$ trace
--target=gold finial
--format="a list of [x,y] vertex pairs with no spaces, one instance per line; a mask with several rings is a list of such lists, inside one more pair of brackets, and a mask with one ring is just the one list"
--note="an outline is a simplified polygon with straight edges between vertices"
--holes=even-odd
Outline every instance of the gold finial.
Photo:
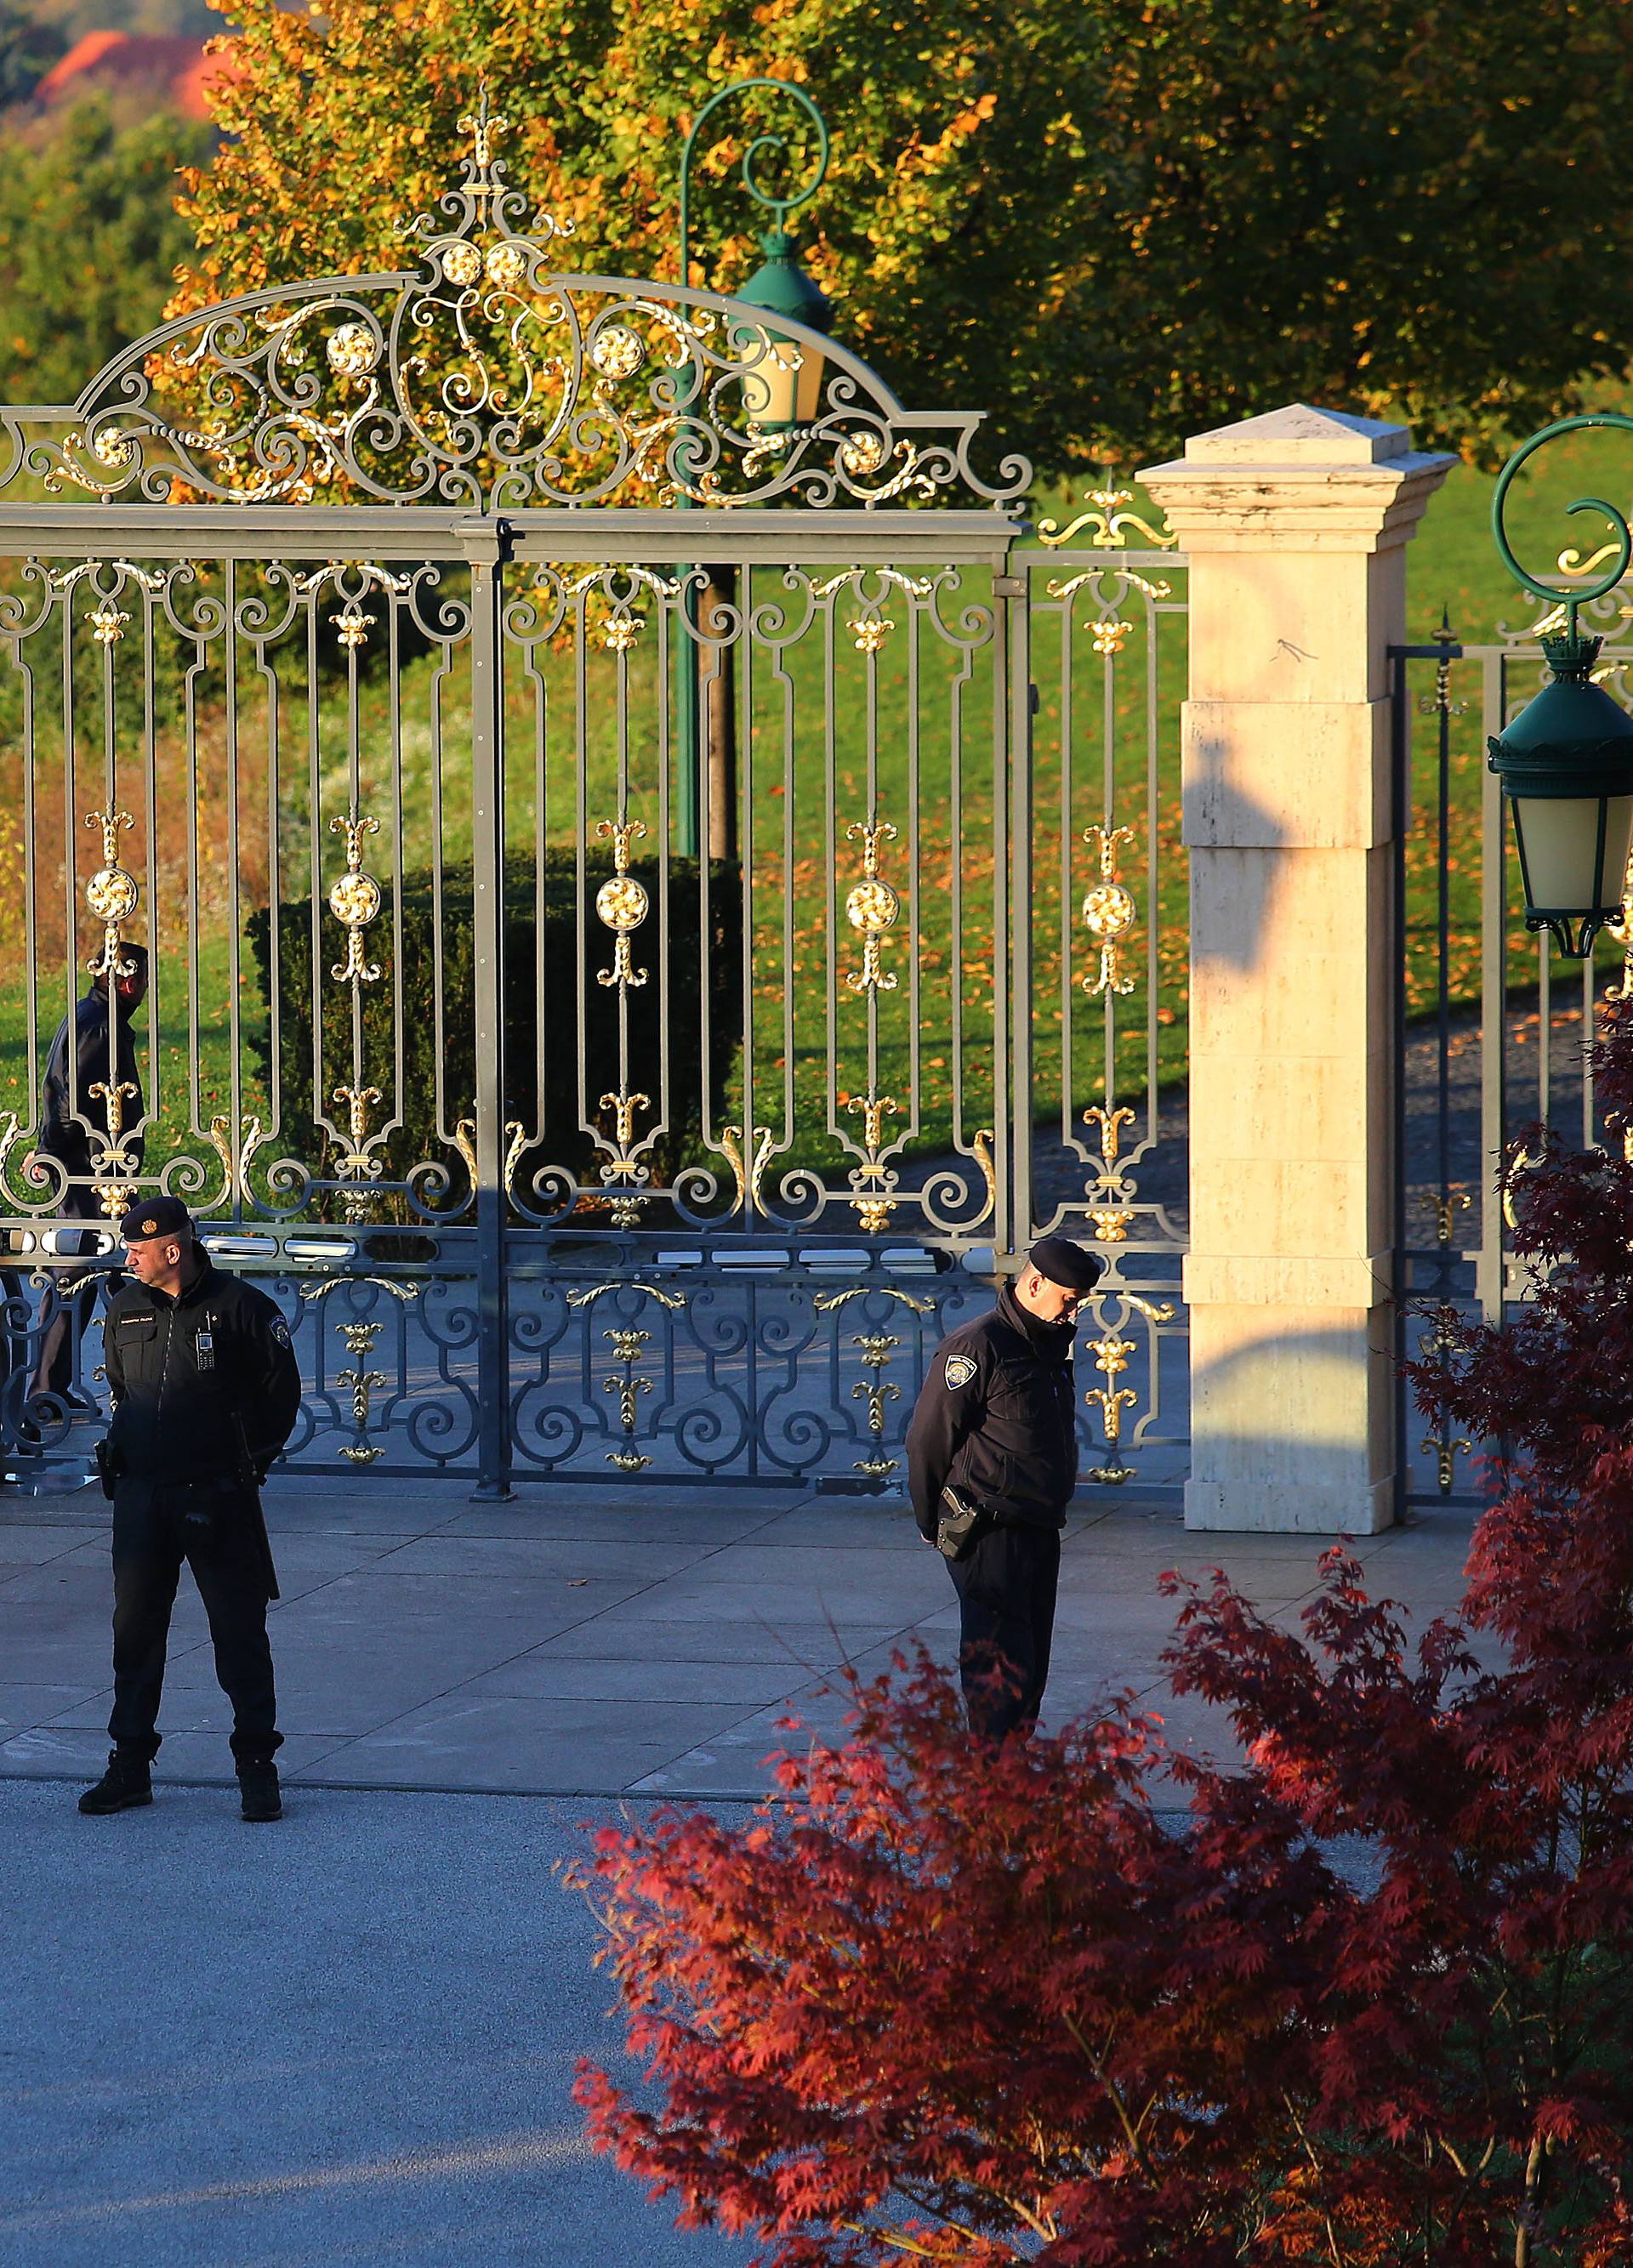
[[[462,114],[457,122],[459,131],[472,136],[471,168],[484,178],[490,173],[493,162],[493,144],[508,131],[510,122],[506,115],[490,112],[488,80],[484,77],[479,84],[479,101],[477,112]],[[492,186],[485,178],[471,185],[473,194],[486,195]]]

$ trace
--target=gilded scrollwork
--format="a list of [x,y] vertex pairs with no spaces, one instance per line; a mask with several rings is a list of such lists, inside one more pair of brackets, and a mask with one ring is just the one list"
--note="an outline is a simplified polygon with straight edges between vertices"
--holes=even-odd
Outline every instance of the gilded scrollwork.
[[130,1203],[139,1163],[129,1149],[124,1126],[124,1103],[139,1096],[140,1089],[134,1080],[93,1081],[87,1089],[90,1096],[101,1101],[106,1108],[107,1134],[90,1160],[96,1189],[105,1215],[112,1220],[120,1217]]
[[[364,1183],[380,1179],[383,1172],[383,1160],[372,1147],[381,1137],[367,1135],[368,1108],[382,1101],[381,1090],[372,1086],[358,1087],[342,1083],[333,1090],[333,1100],[347,1106],[350,1148],[343,1147],[336,1166],[336,1176],[342,1182]],[[360,1187],[347,1190],[344,1198],[345,1219],[351,1223],[366,1220],[369,1214],[369,1197]]]
[[[660,284],[566,272],[553,265],[572,224],[528,209],[497,151],[504,129],[484,99],[469,115],[470,147],[458,187],[398,231],[415,264],[388,273],[318,278],[271,288],[172,320],[107,364],[78,399],[24,422],[9,416],[14,469],[106,499],[124,493],[164,502],[178,489],[220,502],[301,503],[353,495],[403,502],[424,498],[489,512],[534,504],[686,501],[720,509],[780,497],[819,507],[960,491],[1018,511],[1031,468],[1009,455],[989,482],[972,463],[979,414],[909,412],[853,352],[789,320],[685,284]],[[772,432],[759,422],[767,364],[823,357],[822,401],[810,422]],[[341,609],[343,639],[367,635],[361,610]]]
[[1465,1437],[1431,1437],[1422,1441],[1420,1454],[1432,1454],[1436,1458],[1437,1487],[1441,1496],[1450,1496],[1455,1484],[1456,1461],[1459,1454],[1469,1454],[1474,1445]]
[[1089,1189],[1090,1211],[1097,1241],[1126,1242],[1136,1191],[1124,1173],[1120,1160],[1121,1129],[1134,1123],[1136,1113],[1126,1105],[1111,1108],[1100,1104],[1091,1104],[1082,1113],[1084,1123],[1098,1130],[1100,1157],[1094,1182]]
[[972,1148],[981,1172],[985,1191],[985,1200],[981,1211],[968,1225],[972,1228],[981,1226],[995,1212],[997,1195],[996,1168],[993,1148],[994,1129],[986,1128],[977,1130],[972,1140]]
[[1443,1248],[1452,1246],[1454,1241],[1456,1212],[1467,1210],[1472,1206],[1472,1197],[1468,1192],[1454,1186],[1443,1192],[1427,1191],[1422,1192],[1422,1202],[1434,1219],[1437,1244]]
[[[898,1469],[899,1460],[883,1454],[887,1405],[901,1398],[901,1388],[882,1375],[902,1342],[898,1336],[875,1329],[854,1335],[849,1343],[860,1351],[861,1365],[869,1375],[852,1387],[852,1399],[865,1402],[870,1445],[868,1455],[854,1462],[853,1469],[876,1483],[883,1483]],[[932,1312],[933,1303],[886,1285],[861,1285],[834,1293],[818,1295],[812,1304],[818,1314],[833,1314],[857,1299],[894,1302],[920,1315]]]
[[879,856],[881,844],[896,841],[898,830],[892,823],[876,821],[851,824],[846,830],[846,841],[861,840],[863,846],[863,879],[849,891],[844,905],[848,924],[863,939],[862,969],[846,973],[846,984],[853,992],[895,990],[898,982],[895,974],[883,971],[882,958],[883,940],[901,917],[901,902],[896,889],[880,875]]
[[[1089,1349],[1091,1362],[1101,1374],[1103,1384],[1085,1389],[1084,1401],[1099,1413],[1105,1453],[1105,1462],[1090,1470],[1086,1477],[1097,1484],[1122,1485],[1134,1477],[1133,1470],[1121,1461],[1124,1414],[1139,1405],[1139,1392],[1117,1382],[1128,1368],[1138,1341],[1120,1335],[1120,1326],[1104,1329],[1100,1339]],[[1137,1311],[1153,1326],[1171,1322],[1175,1311],[1170,1303],[1155,1304],[1129,1292],[1119,1294],[1127,1309]]]
[[851,1201],[864,1233],[881,1233],[887,1230],[898,1202],[893,1194],[898,1176],[883,1161],[883,1120],[898,1114],[901,1106],[895,1097],[871,1091],[864,1096],[851,1097],[846,1108],[861,1118],[863,1160],[847,1176],[854,1194]]
[[1132,531],[1149,548],[1166,549],[1177,547],[1179,539],[1164,520],[1158,527],[1128,508],[1135,502],[1133,490],[1108,487],[1089,491],[1078,516],[1063,528],[1051,517],[1038,522],[1038,541],[1052,549],[1064,548],[1086,531],[1091,547],[1111,550],[1127,547]]
[[745,1158],[743,1127],[734,1124],[721,1127],[719,1144],[732,1169],[735,1189],[735,1211],[741,1211],[750,1198],[757,1208],[760,1204],[765,1174],[774,1148],[774,1137],[770,1126],[756,1126],[753,1130],[754,1143],[752,1160]]
[[1098,871],[1082,902],[1082,918],[1097,953],[1097,968],[1083,976],[1083,989],[1095,998],[1108,991],[1124,996],[1134,989],[1134,978],[1122,968],[1122,944],[1135,924],[1138,912],[1132,895],[1119,875],[1118,852],[1122,844],[1134,841],[1134,830],[1125,827],[1110,828],[1096,825],[1085,828],[1083,839],[1095,856]]
[[[516,1172],[521,1156],[528,1143],[523,1123],[511,1119],[504,1123],[506,1151],[501,1167],[501,1183],[506,1197],[513,1195]],[[467,1169],[473,1193],[479,1185],[479,1165],[476,1143],[477,1122],[474,1116],[457,1120],[449,1137]]]
[[88,617],[94,643],[108,650],[121,642],[133,616],[117,602],[127,583],[133,583],[151,596],[165,592],[169,578],[165,573],[144,569],[127,559],[109,561],[86,560],[68,569],[50,571],[46,578],[49,589],[58,593],[68,592],[82,578],[90,578],[90,590],[96,601]]
[[355,984],[377,982],[381,975],[381,964],[366,959],[362,933],[379,916],[384,901],[377,880],[362,869],[362,844],[366,837],[381,832],[379,819],[353,813],[329,819],[329,832],[344,835],[345,868],[329,890],[329,909],[348,934],[346,960],[331,967],[331,978],[337,983]]
[[854,1469],[876,1481],[886,1479],[898,1469],[899,1460],[883,1455],[886,1403],[901,1399],[901,1388],[892,1381],[886,1381],[881,1374],[901,1340],[892,1334],[866,1333],[855,1336],[851,1343],[861,1350],[861,1360],[872,1376],[853,1386],[853,1399],[867,1401],[868,1427],[874,1445],[868,1457],[855,1462]]
[[358,1468],[372,1464],[384,1454],[380,1445],[366,1439],[373,1393],[388,1383],[386,1373],[365,1366],[381,1327],[378,1321],[358,1321],[339,1322],[337,1331],[354,1359],[351,1367],[336,1373],[336,1383],[350,1391],[355,1440],[338,1449],[341,1458]]
[[103,863],[85,885],[86,903],[94,918],[103,925],[103,947],[86,964],[89,975],[113,979],[134,975],[137,963],[123,957],[122,931],[140,903],[140,889],[135,877],[119,860],[119,835],[134,828],[132,814],[111,806],[85,816],[85,827],[101,829]]
[[623,1371],[603,1381],[604,1391],[617,1395],[624,1441],[618,1449],[606,1453],[606,1461],[621,1471],[632,1475],[650,1465],[653,1459],[633,1448],[639,1397],[654,1391],[655,1381],[648,1376],[638,1374],[636,1367],[652,1336],[647,1330],[631,1328],[611,1328],[601,1335],[611,1344]]
[[642,883],[630,873],[631,842],[645,838],[647,830],[644,821],[625,820],[599,821],[596,831],[599,839],[612,841],[616,873],[599,887],[595,902],[597,917],[615,936],[615,957],[612,968],[597,971],[597,983],[606,988],[640,987],[647,983],[647,972],[633,967],[631,940],[634,932],[645,923],[651,907],[648,894]]
[[358,1277],[337,1275],[324,1278],[301,1286],[298,1294],[302,1303],[314,1303],[326,1298],[336,1289],[348,1288],[355,1285],[367,1285],[388,1293],[406,1306],[419,1297],[419,1286],[414,1282],[371,1275]]
[[599,1108],[613,1114],[615,1130],[612,1145],[602,1140],[601,1146],[612,1152],[600,1167],[600,1179],[610,1194],[610,1212],[615,1226],[632,1227],[638,1226],[649,1172],[632,1153],[635,1114],[651,1109],[650,1099],[645,1093],[621,1092],[602,1094]]
[[625,1292],[637,1292],[654,1300],[669,1310],[682,1310],[686,1304],[683,1296],[668,1292],[661,1287],[632,1279],[626,1282],[610,1279],[568,1294],[566,1303],[569,1308],[576,1309],[587,1307],[603,1297]]
[[254,1155],[268,1138],[258,1116],[251,1115],[240,1123],[240,1139],[234,1141],[233,1121],[224,1114],[211,1117],[208,1137],[224,1168],[225,1177],[222,1203],[245,1202],[250,1196],[248,1175]]

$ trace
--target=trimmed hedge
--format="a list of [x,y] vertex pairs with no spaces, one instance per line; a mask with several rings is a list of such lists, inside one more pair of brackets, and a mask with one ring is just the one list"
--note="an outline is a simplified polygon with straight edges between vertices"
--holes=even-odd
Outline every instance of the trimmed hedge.
[[[525,1193],[532,1173],[547,1161],[570,1167],[586,1185],[598,1185],[601,1155],[579,1124],[578,1056],[583,1042],[586,1097],[596,1123],[610,1138],[615,1114],[596,1106],[618,1087],[617,993],[595,981],[613,962],[616,940],[594,911],[597,888],[616,872],[610,851],[587,852],[581,901],[575,852],[554,846],[542,852],[545,1082],[541,1094],[536,1042],[536,922],[540,909],[533,875],[508,879],[504,903],[506,1119],[543,1127],[543,1141],[521,1155],[514,1187]],[[381,1146],[384,1181],[401,1182],[423,1160],[445,1164],[462,1196],[466,1169],[437,1130],[436,927],[430,873],[404,875],[399,929],[404,976],[401,1098],[394,1096],[396,923],[392,885],[382,882],[382,911],[362,934],[366,959],[381,966],[380,980],[361,985],[364,1085],[379,1087],[386,1101],[369,1109],[371,1129],[398,1107],[403,1122]],[[703,1153],[698,863],[677,858],[668,865],[669,954],[668,990],[659,985],[658,861],[632,861],[629,871],[648,891],[649,913],[632,938],[632,957],[648,981],[627,990],[631,1090],[659,1098],[660,1032],[669,1047],[670,1129],[643,1159],[661,1181]],[[301,1130],[313,1126],[310,901],[279,906],[279,1075],[284,1152],[304,1156],[321,1178],[334,1178],[339,1153],[327,1136],[303,1145]],[[474,1116],[476,1068],[472,891],[444,880],[440,938],[445,1124]],[[717,1125],[740,1051],[741,877],[735,863],[712,864],[707,965],[713,1046],[706,1074]],[[346,932],[324,903],[320,925],[326,1112],[344,1128],[346,1107],[331,1101],[335,1086],[351,1081],[353,988],[330,975],[346,958]],[[249,937],[263,999],[271,1002],[270,915],[263,908],[250,918]],[[248,1038],[269,1091],[272,1069],[270,1020]],[[327,1194],[316,1208],[324,1218],[338,1218],[343,1200]],[[405,1217],[402,1201],[382,1199],[376,1217]],[[636,1142],[652,1126],[653,1112],[635,1116]],[[577,947],[581,935],[586,976],[580,995]]]

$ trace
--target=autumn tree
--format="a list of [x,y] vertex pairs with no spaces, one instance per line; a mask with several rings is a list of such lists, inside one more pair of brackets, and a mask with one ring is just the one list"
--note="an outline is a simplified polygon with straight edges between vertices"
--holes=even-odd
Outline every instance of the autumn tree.
[[112,354],[158,322],[189,239],[174,209],[179,168],[203,159],[212,139],[208,127],[163,114],[130,127],[116,127],[106,102],[93,98],[66,111],[48,132],[10,140],[0,176],[0,392],[6,400],[71,401]]
[[[240,78],[215,97],[227,142],[184,202],[198,242],[177,306],[305,276],[397,265],[399,218],[426,209],[456,174],[461,117],[486,74],[512,121],[512,176],[577,231],[578,267],[638,276],[674,276],[679,147],[702,99],[731,79],[762,72],[809,86],[833,129],[833,166],[804,235],[809,268],[838,304],[839,329],[913,403],[988,409],[995,432],[1055,473],[1104,455],[1124,463],[1167,450],[1190,431],[1297,397],[1411,417],[1421,437],[1474,446],[1572,403],[1584,378],[1622,376],[1633,341],[1633,272],[1616,122],[1633,77],[1633,19],[1623,11],[1561,0],[1540,39],[1533,10],[1493,0],[920,0],[910,8],[853,0],[334,0],[319,17],[263,0],[230,0]],[[759,261],[753,211],[731,174],[752,127],[793,121],[766,110],[719,114],[700,181],[694,281],[730,289]]]
[[1181,1602],[1169,1679],[1218,1705],[1246,1758],[1230,1772],[1166,1749],[1158,1726],[1121,1707],[1029,1745],[969,1746],[950,1681],[922,1658],[892,1681],[853,1682],[851,1736],[784,1757],[779,1796],[746,1823],[673,1813],[605,1831],[577,1880],[596,1900],[644,2089],[633,2095],[588,2066],[579,2081],[594,2138],[695,2224],[752,2233],[771,2268],[878,2268],[905,2258],[962,2268],[1218,2268],[1252,2262],[1350,2268],[1620,2268],[1633,2254],[1633,1008],[1611,1015],[1596,1065],[1609,1147],[1577,1154],[1536,1134],[1507,1160],[1517,1251],[1536,1271],[1533,1295],[1503,1328],[1446,1326],[1451,1348],[1416,1377],[1425,1408],[1506,1444],[1497,1497],[1474,1529],[1461,1611],[1416,1636],[1339,1547],[1298,1632],[1267,1621],[1225,1580],[1167,1587]]
[[38,83],[63,51],[65,42],[56,31],[12,0],[0,0],[0,110],[26,101],[32,95]]

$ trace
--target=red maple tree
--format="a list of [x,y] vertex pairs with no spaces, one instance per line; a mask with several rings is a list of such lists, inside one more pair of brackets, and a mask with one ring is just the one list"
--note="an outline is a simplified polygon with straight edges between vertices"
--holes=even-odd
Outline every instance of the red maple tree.
[[1271,1624],[1220,1575],[1206,1588],[1164,1579],[1181,1603],[1166,1666],[1172,1688],[1218,1704],[1246,1753],[1230,1771],[1175,1752],[1129,1703],[1030,1743],[971,1744],[952,1682],[923,1656],[872,1683],[852,1678],[849,1737],[780,1759],[778,1795],[742,1824],[670,1812],[602,1834],[575,1880],[596,1899],[643,2088],[632,2093],[587,2065],[578,2084],[595,2140],[676,2205],[679,2221],[757,2235],[767,2268],[879,2268],[896,2261],[974,2268],[1206,2268],[1302,2262],[1342,2268],[1626,2268],[1633,2244],[1633,1012],[1611,1013],[1595,1061],[1611,1150],[1578,1154],[1535,1133],[1505,1161],[1518,1256],[1533,1265],[1533,1293],[1501,1329],[1454,1325],[1414,1378],[1424,1408],[1503,1446],[1493,1502],[1474,1531],[1461,1611],[1410,1638],[1399,1609],[1368,1595],[1356,1559],[1332,1550],[1301,1635]]

